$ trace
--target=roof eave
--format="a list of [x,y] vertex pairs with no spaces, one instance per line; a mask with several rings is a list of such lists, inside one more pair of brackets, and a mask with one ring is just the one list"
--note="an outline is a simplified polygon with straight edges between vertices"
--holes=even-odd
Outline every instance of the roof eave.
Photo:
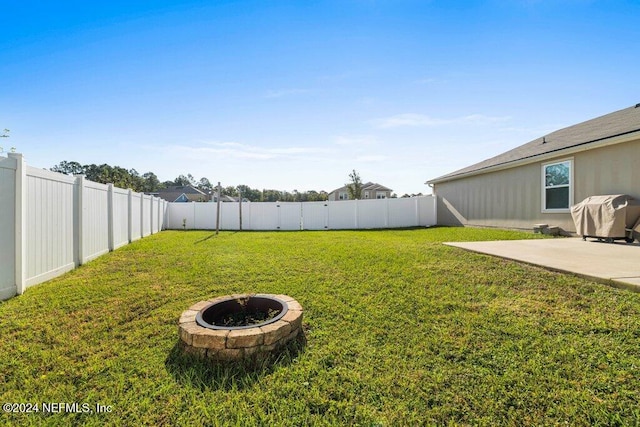
[[528,157],[487,167],[455,175],[451,175],[426,181],[426,185],[438,184],[483,174],[512,168],[568,155],[580,152],[603,147],[637,140],[640,136],[640,130],[620,135],[606,138],[586,144],[582,143],[570,147]]

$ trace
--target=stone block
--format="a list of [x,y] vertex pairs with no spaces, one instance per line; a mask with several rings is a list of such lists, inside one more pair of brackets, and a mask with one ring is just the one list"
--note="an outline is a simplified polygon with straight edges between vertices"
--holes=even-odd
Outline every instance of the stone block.
[[549,228],[548,224],[535,224],[533,228],[533,232],[536,233],[543,233],[545,229]]
[[295,299],[287,295],[281,294],[277,294],[279,295],[268,295],[276,298],[277,298],[284,301],[288,303],[291,301],[295,301]]
[[213,298],[207,301],[210,303],[216,303],[222,301],[227,300],[230,298],[227,296],[223,296],[219,297]]
[[222,361],[234,361],[243,358],[244,354],[244,349],[231,349],[227,348],[219,351],[215,355],[215,359]]
[[190,346],[185,346],[184,348],[184,352],[188,354],[203,358],[207,356],[207,349],[205,348],[198,348]]
[[231,333],[227,330],[215,330],[201,327],[197,325],[198,329],[192,333],[192,346],[197,347],[208,348],[218,350],[226,348],[227,336]]
[[188,323],[183,323],[179,325],[179,335],[182,341],[186,344],[190,346],[192,345],[192,341],[193,333],[195,333],[199,330],[200,326],[199,326],[194,322],[186,322]]
[[279,348],[279,344],[277,342],[269,345],[265,345],[261,346],[261,350],[266,353],[268,353],[274,351],[278,346]]
[[288,336],[291,331],[291,324],[288,322],[282,320],[278,320],[277,322],[269,324],[264,326],[260,326],[260,328],[264,333],[264,345],[271,345],[285,337]]
[[301,330],[301,328],[297,328],[297,329],[292,330],[285,340],[285,342],[288,342],[296,338],[299,334]]
[[258,326],[253,328],[234,330],[230,331],[227,340],[226,344],[227,348],[237,348],[254,347],[263,344],[264,337],[264,333]]
[[179,320],[179,324],[194,322],[195,322],[196,316],[198,312],[199,311],[191,310],[185,310],[181,315],[181,316]]
[[291,301],[287,302],[288,308],[290,310],[299,311],[303,311],[303,309],[301,305],[296,301],[294,300],[295,301]]
[[244,357],[249,357],[257,353],[259,353],[263,351],[263,346],[256,346],[254,347],[248,347],[244,348]]
[[199,311],[211,304],[211,302],[207,301],[201,301],[191,306],[188,310],[197,311]]
[[291,309],[280,319],[287,322],[291,324],[292,330],[297,329],[301,327],[302,323],[303,312],[298,310],[291,310]]

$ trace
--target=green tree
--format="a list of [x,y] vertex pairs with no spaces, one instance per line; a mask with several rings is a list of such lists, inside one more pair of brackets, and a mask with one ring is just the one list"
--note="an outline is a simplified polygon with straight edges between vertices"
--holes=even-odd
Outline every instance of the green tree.
[[362,188],[363,186],[362,181],[357,171],[354,169],[349,175],[350,183],[346,184],[348,194],[350,199],[361,199],[362,195]]
[[264,189],[262,192],[262,196],[260,200],[260,201],[269,202],[282,201],[282,195],[280,191],[276,190],[268,189]]
[[232,186],[229,186],[222,188],[222,194],[228,196],[233,197],[237,197],[238,195],[238,191],[236,187]]
[[242,198],[254,202],[261,201],[262,197],[262,193],[260,190],[254,189],[246,185],[239,185],[236,187],[238,192],[242,193]]
[[142,187],[144,192],[157,192],[161,188],[161,184],[157,176],[152,172],[148,172],[142,175]]
[[196,183],[195,182],[191,174],[187,174],[189,175],[187,176],[181,174],[173,181],[173,185],[178,186],[184,186],[193,185]]
[[65,161],[61,161],[58,165],[54,166],[50,169],[52,171],[69,175],[75,175],[84,173],[84,167],[77,162],[73,161],[69,162]]
[[202,177],[198,182],[197,184],[197,188],[207,194],[210,194],[213,190],[213,184],[206,177]]
[[55,172],[71,175],[84,174],[87,180],[100,183],[106,184],[110,183],[119,188],[128,188],[138,192],[152,192],[157,191],[160,186],[159,182],[155,174],[148,172],[142,176],[134,169],[128,170],[119,166],[113,166],[106,164],[98,165],[94,164],[86,165],[81,165],[77,162],[73,161],[63,161],[49,169]]

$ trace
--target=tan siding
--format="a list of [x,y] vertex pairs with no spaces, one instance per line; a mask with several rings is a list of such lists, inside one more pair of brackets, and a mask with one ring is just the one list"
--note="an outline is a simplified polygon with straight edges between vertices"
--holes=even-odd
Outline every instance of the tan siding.
[[[569,213],[541,213],[541,163],[534,163],[519,167],[475,176],[435,185],[435,192],[438,197],[438,224],[451,225],[486,226],[531,229],[534,223],[545,223],[559,226],[567,231],[576,232],[573,222]],[[628,194],[640,199],[640,140],[632,142],[595,149],[574,154],[574,204],[589,196],[601,194]],[[558,160],[568,156],[559,155]]]
[[633,142],[605,147],[600,149],[587,151],[576,155],[575,178],[575,185],[576,203],[591,195],[606,194],[628,194],[640,200],[640,140]]

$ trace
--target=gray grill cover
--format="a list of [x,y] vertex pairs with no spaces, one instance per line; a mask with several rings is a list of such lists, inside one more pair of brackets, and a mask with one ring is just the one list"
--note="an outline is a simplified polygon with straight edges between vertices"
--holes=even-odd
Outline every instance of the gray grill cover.
[[577,235],[609,238],[621,238],[626,236],[625,228],[630,228],[639,227],[635,231],[640,232],[640,202],[627,195],[603,195],[599,196],[592,196],[587,198],[578,204],[571,207],[571,212],[576,228]]

